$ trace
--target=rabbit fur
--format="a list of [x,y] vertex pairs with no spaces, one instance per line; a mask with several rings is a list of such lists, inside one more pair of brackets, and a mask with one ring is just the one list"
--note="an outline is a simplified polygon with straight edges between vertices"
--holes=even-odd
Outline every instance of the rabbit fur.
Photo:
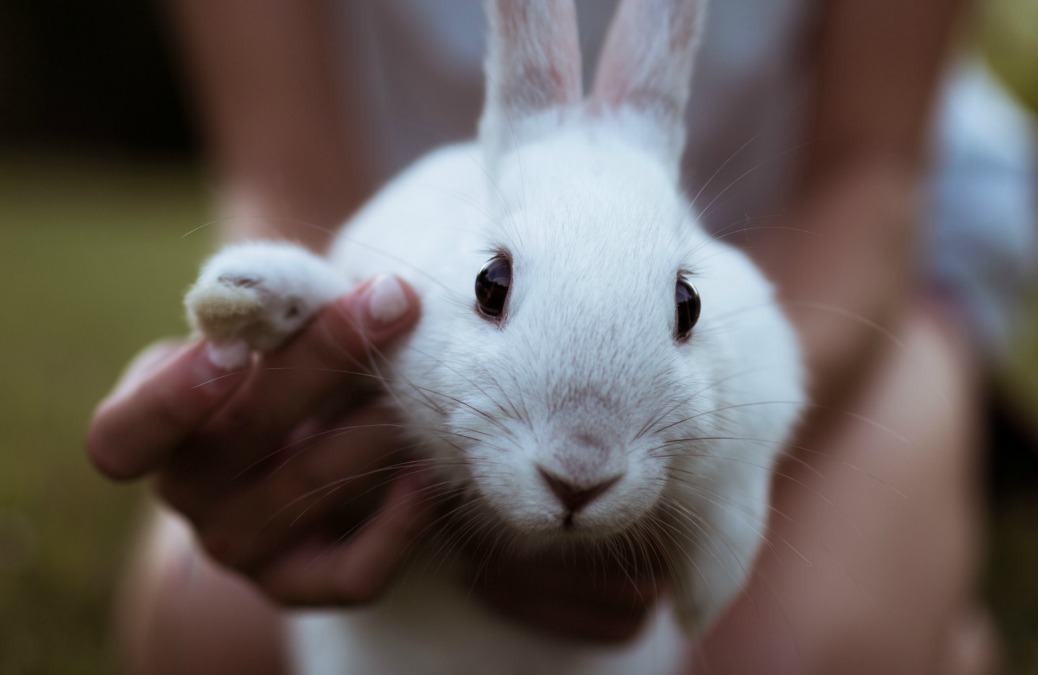
[[[325,304],[371,275],[390,272],[411,281],[422,298],[419,326],[373,364],[386,378],[387,398],[421,443],[421,455],[434,462],[437,484],[477,506],[490,532],[505,531],[518,547],[558,546],[580,541],[619,541],[649,521],[666,523],[669,534],[658,552],[670,571],[672,590],[634,643],[606,648],[554,640],[509,623],[481,607],[440,563],[415,565],[388,598],[365,610],[303,612],[292,621],[300,673],[668,673],[676,670],[690,638],[709,624],[739,591],[764,538],[772,468],[795,424],[804,395],[797,341],[766,280],[743,253],[707,235],[678,185],[684,114],[703,2],[699,0],[626,0],[615,16],[590,98],[583,97],[575,11],[570,0],[495,0],[487,4],[490,24],[486,103],[477,141],[435,150],[390,183],[347,224],[325,259],[289,243],[253,242],[230,246],[208,261],[186,300],[191,324],[219,344],[242,338],[256,351],[274,350]],[[472,281],[494,255],[511,261],[512,279],[503,316],[494,321],[476,310]],[[681,275],[695,285],[702,299],[702,315],[687,341],[675,339],[675,282]],[[544,480],[544,470],[580,487],[615,482],[576,513],[561,503]]]

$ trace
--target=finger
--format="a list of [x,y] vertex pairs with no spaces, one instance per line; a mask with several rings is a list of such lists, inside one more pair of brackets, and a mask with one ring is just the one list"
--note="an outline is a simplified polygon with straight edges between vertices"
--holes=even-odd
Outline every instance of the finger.
[[[271,438],[283,438],[304,419],[325,407],[335,397],[360,391],[373,391],[378,384],[377,365],[372,367],[371,354],[414,324],[418,314],[418,299],[411,287],[395,277],[384,276],[367,283],[328,306],[294,339],[282,349],[262,359],[239,396],[204,430],[205,445],[224,448],[228,456],[234,456],[232,448],[242,448],[251,453],[257,448],[269,448]],[[255,460],[250,454],[244,461]]]
[[118,398],[125,395],[136,387],[145,379],[152,374],[163,364],[186,347],[185,341],[176,339],[159,340],[148,346],[132,359],[121,374],[117,383],[106,399]]
[[139,477],[159,465],[173,448],[205,423],[244,381],[243,373],[231,371],[214,363],[207,342],[198,342],[175,349],[161,346],[147,351],[130,366],[123,380],[109,397],[98,406],[91,421],[87,435],[88,454],[98,469],[110,477],[121,480]]
[[382,508],[361,530],[341,543],[315,542],[299,548],[267,568],[258,578],[260,585],[279,601],[296,605],[333,605],[344,607],[369,604],[384,592],[415,550],[416,541],[432,521],[436,503],[424,486],[426,482],[419,473],[403,473],[391,485]]
[[[381,405],[368,405],[344,418],[339,425],[303,437],[272,452],[257,462],[274,467],[258,480],[226,483],[209,504],[178,503],[177,496],[165,495],[176,507],[190,516],[195,513],[203,545],[216,560],[241,570],[252,569],[278,552],[313,533],[315,528],[325,526],[334,515],[336,522],[363,523],[376,511],[380,500],[401,463],[407,461],[406,448],[401,448],[395,415]],[[184,498],[197,500],[201,497],[195,493]]]

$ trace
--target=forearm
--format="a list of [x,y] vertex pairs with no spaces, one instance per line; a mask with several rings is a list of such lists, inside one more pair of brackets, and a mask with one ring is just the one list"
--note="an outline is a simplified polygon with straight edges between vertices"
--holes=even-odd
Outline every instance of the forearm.
[[219,184],[225,235],[231,238],[254,236],[293,238],[319,250],[329,242],[330,232],[364,200],[370,191],[368,178],[352,142],[357,126],[341,103],[333,40],[323,3],[285,2],[278,0],[170,0],[169,5]]
[[853,392],[882,350],[896,344],[890,336],[918,288],[917,242],[921,228],[920,190],[926,133],[940,73],[966,0],[921,0],[908,4],[894,0],[827,0],[821,4],[820,33],[811,61],[817,64],[806,149],[798,189],[790,200],[783,229],[765,230],[751,252],[774,280],[802,339],[814,400],[830,408],[838,407],[847,395]]
[[804,191],[783,222],[755,238],[750,252],[777,286],[780,298],[799,333],[807,364],[811,398],[830,410],[851,394],[880,354],[897,343],[891,336],[916,290],[917,278],[917,247],[919,214],[918,177],[915,167],[889,159],[850,164]]

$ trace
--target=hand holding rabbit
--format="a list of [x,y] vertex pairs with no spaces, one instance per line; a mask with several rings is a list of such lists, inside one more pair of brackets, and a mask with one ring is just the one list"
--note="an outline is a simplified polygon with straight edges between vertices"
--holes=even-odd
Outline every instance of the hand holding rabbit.
[[[146,351],[131,365],[112,394],[99,407],[90,426],[88,444],[92,460],[106,475],[125,480],[153,473],[163,498],[193,523],[204,546],[215,559],[252,577],[267,593],[284,602],[355,604],[376,597],[391,580],[412,537],[424,527],[431,505],[416,498],[415,475],[398,474],[370,525],[341,543],[318,566],[313,564],[312,548],[342,536],[344,523],[363,524],[378,508],[377,500],[357,501],[377,482],[369,477],[344,487],[333,499],[314,501],[310,492],[329,471],[341,476],[375,472],[386,463],[386,447],[396,447],[392,417],[366,399],[365,374],[355,368],[369,350],[382,346],[412,325],[419,312],[413,290],[389,276],[361,286],[324,308],[312,323],[285,349],[252,362],[227,363],[235,354],[216,350],[206,341],[160,344]],[[354,393],[342,406],[328,407],[328,400]],[[329,435],[327,429],[346,429]]]

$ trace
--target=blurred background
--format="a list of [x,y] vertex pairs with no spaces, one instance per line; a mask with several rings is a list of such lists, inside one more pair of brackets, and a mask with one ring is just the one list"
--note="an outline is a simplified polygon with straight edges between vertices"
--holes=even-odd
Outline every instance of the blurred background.
[[[195,233],[211,216],[214,195],[201,158],[171,40],[159,4],[122,0],[99,3],[68,3],[57,0],[6,0],[0,7],[0,339],[5,384],[0,391],[0,675],[114,673],[108,624],[114,589],[127,552],[128,537],[139,520],[143,486],[116,486],[99,477],[88,465],[81,440],[89,414],[128,358],[150,340],[184,331],[179,299],[213,242],[207,229]],[[1009,672],[1038,673],[1038,457],[1020,435],[1001,426],[990,472],[991,537],[986,591],[1009,647]],[[1032,110],[1038,110],[1038,0],[985,0],[964,39],[981,50],[999,75]],[[997,377],[998,389],[1012,412],[1015,429],[1038,424],[1038,354],[1036,310],[1029,325],[1021,327],[1013,361]]]

